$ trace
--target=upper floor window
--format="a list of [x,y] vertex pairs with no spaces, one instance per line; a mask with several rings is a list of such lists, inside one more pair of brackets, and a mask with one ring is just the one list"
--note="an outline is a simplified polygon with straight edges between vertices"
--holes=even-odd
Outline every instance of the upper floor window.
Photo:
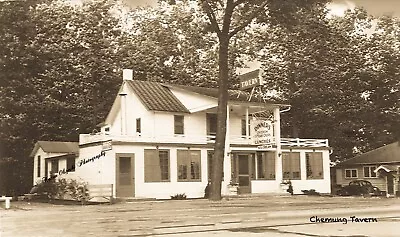
[[307,175],[307,179],[322,179],[323,177],[323,161],[322,152],[306,152],[306,163]]
[[160,150],[156,149],[158,150],[145,150],[144,153],[144,157],[145,163],[144,161],[145,168],[144,166],[145,176],[145,182],[156,182],[169,181],[170,179],[170,165],[169,150]]
[[137,133],[141,133],[141,120],[142,119],[138,118],[136,120],[136,131]]
[[242,119],[241,122],[241,132],[242,136],[245,136],[249,135],[250,137],[250,124],[249,122],[247,126],[249,127],[248,128],[247,127],[248,131],[249,134],[246,134],[246,119]]
[[111,134],[110,133],[110,127],[105,127],[104,129],[104,133],[107,135]]
[[207,135],[216,135],[217,129],[217,114],[212,114],[208,113],[207,112],[206,117]]
[[298,152],[284,152],[282,155],[283,174],[283,178],[286,179],[299,179],[301,178],[300,173],[300,153]]
[[356,169],[345,169],[345,178],[358,178],[358,170]]
[[174,115],[174,134],[184,134],[184,116],[182,115]]
[[41,175],[41,157],[39,154],[37,157],[37,164],[38,162],[37,167],[37,177],[40,177]]
[[364,166],[363,169],[364,173],[364,177],[367,178],[376,178],[377,176],[377,174],[373,171],[378,167],[374,166]]
[[178,177],[178,181],[201,181],[201,155],[200,150],[178,150],[177,153],[177,157]]

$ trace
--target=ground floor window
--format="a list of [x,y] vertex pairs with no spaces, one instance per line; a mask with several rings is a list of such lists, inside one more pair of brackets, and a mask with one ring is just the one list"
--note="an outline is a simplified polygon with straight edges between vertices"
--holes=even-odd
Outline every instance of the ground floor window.
[[322,152],[306,152],[306,163],[307,175],[307,179],[323,179],[323,161]]
[[198,150],[177,150],[177,159],[178,177],[178,181],[201,181],[201,152]]
[[345,172],[345,178],[357,178],[358,176],[358,170],[356,169],[346,169]]
[[75,170],[75,157],[68,157],[67,160],[67,171],[70,172],[74,172]]
[[170,163],[169,150],[150,150],[146,149],[144,152],[145,178],[145,182],[153,182],[170,181]]
[[274,180],[275,178],[275,153],[273,152],[257,152],[257,179]]
[[377,176],[377,174],[373,171],[378,167],[374,166],[364,166],[363,169],[364,173],[364,177],[367,178],[376,178]]
[[51,162],[51,173],[54,174],[58,174],[59,170],[59,160],[57,159],[53,160]]
[[282,157],[283,175],[283,179],[292,179],[296,180],[300,179],[300,153],[298,152],[283,152]]

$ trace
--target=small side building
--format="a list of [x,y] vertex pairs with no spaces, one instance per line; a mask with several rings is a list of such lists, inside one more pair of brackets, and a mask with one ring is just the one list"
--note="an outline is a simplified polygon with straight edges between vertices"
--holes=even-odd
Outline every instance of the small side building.
[[341,185],[348,185],[350,181],[360,179],[366,180],[370,182],[388,195],[393,196],[395,195],[400,196],[400,184],[399,180],[400,172],[400,142],[397,142],[390,144],[365,153],[342,162],[336,165],[336,184]]
[[79,155],[79,146],[78,142],[70,142],[48,141],[37,141],[30,155],[33,159],[34,166],[33,173],[33,185],[42,180],[46,177],[49,177],[53,174],[57,174],[57,176],[64,175],[66,178],[68,172],[68,176],[72,178],[73,174],[75,171],[75,162]]

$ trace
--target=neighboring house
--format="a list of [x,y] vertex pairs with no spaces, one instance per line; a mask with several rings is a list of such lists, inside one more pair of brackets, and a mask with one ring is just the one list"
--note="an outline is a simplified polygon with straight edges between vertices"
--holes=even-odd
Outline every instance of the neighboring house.
[[30,155],[34,159],[33,182],[34,185],[45,177],[50,177],[50,174],[65,175],[67,169],[72,174],[75,170],[75,165],[79,150],[79,146],[78,142],[66,142],[44,141],[37,141]]
[[391,144],[390,144],[365,153],[350,159],[344,161],[336,165],[336,183],[340,185],[348,185],[350,181],[360,179],[367,180],[390,196],[396,194],[399,196],[400,186],[399,178],[400,168],[400,142],[396,142]]
[[[76,175],[92,184],[114,184],[114,197],[160,198],[164,199],[174,195],[184,193],[190,198],[203,197],[205,188],[210,178],[216,130],[218,95],[218,89],[165,84],[134,80],[125,77],[122,85],[110,111],[101,127],[100,132],[95,134],[79,134],[79,157],[76,163]],[[222,188],[222,195],[231,195],[230,184],[239,184],[239,193],[287,193],[283,182],[291,180],[295,193],[299,193],[303,190],[315,189],[319,193],[330,193],[330,175],[329,156],[330,150],[327,139],[280,138],[280,110],[288,110],[288,105],[266,102],[259,98],[253,97],[249,102],[249,93],[230,89],[229,96],[226,142]]]

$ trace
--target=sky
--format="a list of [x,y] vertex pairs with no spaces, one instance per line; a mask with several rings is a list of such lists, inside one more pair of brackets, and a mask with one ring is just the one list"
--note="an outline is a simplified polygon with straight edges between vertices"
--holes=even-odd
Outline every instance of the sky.
[[[361,6],[365,8],[370,14],[377,16],[388,14],[398,16],[400,17],[400,0],[334,0],[333,10],[340,12],[347,7]],[[131,7],[140,6],[144,6],[148,5],[155,6],[158,0],[125,0]]]

